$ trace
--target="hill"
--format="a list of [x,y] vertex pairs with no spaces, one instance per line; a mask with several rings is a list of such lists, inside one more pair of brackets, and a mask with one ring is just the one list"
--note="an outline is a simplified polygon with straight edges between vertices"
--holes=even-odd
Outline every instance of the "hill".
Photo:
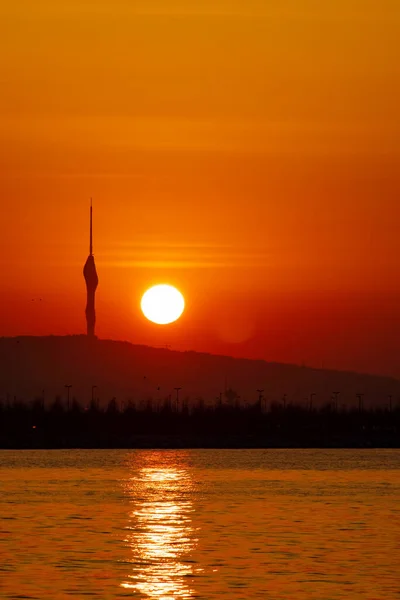
[[348,372],[308,368],[300,366],[192,352],[180,352],[167,349],[142,346],[120,341],[89,339],[85,336],[45,337],[30,337],[0,338],[0,400],[17,398],[27,400],[44,396],[46,403],[52,402],[56,396],[66,398],[65,384],[71,385],[71,398],[75,397],[84,404],[90,403],[93,385],[98,386],[93,390],[101,405],[105,405],[114,396],[120,403],[132,400],[139,402],[150,398],[162,400],[170,395],[175,398],[174,388],[180,387],[180,399],[188,398],[190,402],[201,396],[207,403],[214,403],[221,393],[223,401],[225,388],[232,390],[231,399],[237,394],[240,402],[254,403],[258,396],[257,389],[263,389],[267,403],[281,401],[285,393],[287,403],[307,404],[312,393],[314,407],[331,402],[333,392],[340,392],[338,399],[339,406],[356,407],[358,402],[356,394],[364,394],[364,407],[387,406],[390,395],[394,406],[398,403],[400,395],[400,381],[386,377]]

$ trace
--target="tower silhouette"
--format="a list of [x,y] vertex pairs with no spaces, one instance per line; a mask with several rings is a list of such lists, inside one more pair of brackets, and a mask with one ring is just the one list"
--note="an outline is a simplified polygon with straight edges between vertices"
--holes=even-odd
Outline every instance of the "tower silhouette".
[[95,307],[95,294],[98,284],[98,278],[93,253],[93,233],[92,222],[93,224],[92,216],[93,210],[91,201],[90,210],[90,242],[89,255],[84,266],[83,273],[86,284],[87,292],[87,301],[85,315],[86,313],[87,329],[87,336],[94,338],[95,336],[95,324],[96,320]]

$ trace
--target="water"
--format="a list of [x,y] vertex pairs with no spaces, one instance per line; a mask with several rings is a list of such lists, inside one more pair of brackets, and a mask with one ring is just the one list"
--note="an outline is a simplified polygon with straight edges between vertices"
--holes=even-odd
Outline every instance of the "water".
[[19,598],[60,600],[70,598],[207,599],[310,599],[327,600],[345,598],[369,600],[398,599],[400,594],[400,451],[372,450],[277,450],[94,451],[0,451],[0,598],[9,600]]

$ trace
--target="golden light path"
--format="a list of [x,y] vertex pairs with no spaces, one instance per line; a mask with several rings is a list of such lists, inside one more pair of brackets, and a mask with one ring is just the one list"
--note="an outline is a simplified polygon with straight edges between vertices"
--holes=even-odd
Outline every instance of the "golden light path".
[[130,514],[130,523],[127,528],[128,534],[125,541],[132,550],[133,573],[128,576],[128,581],[122,582],[121,587],[141,593],[145,597],[161,600],[168,600],[173,598],[188,599],[193,597],[194,591],[190,586],[191,577],[194,573],[194,564],[188,560],[197,543],[192,525],[191,514],[194,510],[189,493],[193,487],[189,472],[180,465],[175,467],[170,464],[166,466],[146,466],[139,470],[139,474],[128,481],[125,489],[134,505],[134,509]]
[[141,308],[146,318],[155,323],[163,325],[171,323],[177,320],[183,313],[185,307],[185,303],[182,293],[176,288],[167,284],[159,284],[148,289],[144,294],[141,301]]

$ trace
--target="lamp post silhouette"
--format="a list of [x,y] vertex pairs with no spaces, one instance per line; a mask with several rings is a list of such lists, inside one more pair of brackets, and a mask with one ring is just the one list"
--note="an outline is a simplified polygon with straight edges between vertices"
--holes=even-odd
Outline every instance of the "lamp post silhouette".
[[179,387],[175,387],[174,389],[176,392],[176,412],[178,412],[179,408],[179,391],[183,388]]
[[72,386],[71,384],[70,384],[64,386],[67,390],[67,409],[69,412],[70,404],[70,390]]
[[91,392],[91,399],[92,407],[94,407],[95,401],[94,391],[97,389],[97,385],[92,385]]
[[264,389],[258,389],[255,391],[257,391],[259,395],[258,398],[258,403],[259,409],[261,412],[262,408],[262,404],[263,396]]
[[388,396],[389,406],[389,412],[392,412],[392,395],[390,395]]
[[313,399],[316,395],[316,393],[311,393],[310,396],[309,405],[309,407],[310,413],[313,409]]
[[285,393],[282,398],[283,405],[283,409],[286,410],[286,404],[287,394]]
[[333,392],[333,396],[334,404],[336,412],[337,412],[338,408],[338,395],[341,393],[339,392]]
[[356,394],[357,399],[358,397],[359,412],[362,412],[363,410],[363,400],[364,394],[358,393],[360,394]]

